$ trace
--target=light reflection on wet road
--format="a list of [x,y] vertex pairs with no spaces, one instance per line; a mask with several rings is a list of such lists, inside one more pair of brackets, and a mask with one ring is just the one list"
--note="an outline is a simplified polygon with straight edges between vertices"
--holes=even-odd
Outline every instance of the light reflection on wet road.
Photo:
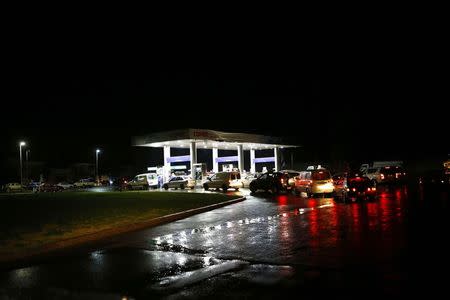
[[329,198],[306,199],[290,195],[273,196],[266,194],[248,195],[247,191],[239,191],[248,197],[245,201],[154,228],[112,238],[100,249],[77,256],[60,259],[41,265],[4,272],[0,276],[0,295],[19,293],[61,298],[74,295],[78,298],[100,297],[105,295],[119,298],[125,295],[139,297],[171,295],[190,298],[217,296],[247,296],[250,291],[256,295],[260,293],[268,297],[267,288],[282,287],[288,289],[301,286],[306,291],[311,291],[320,280],[322,286],[333,292],[339,291],[344,295],[350,291],[349,286],[356,283],[359,289],[379,287],[379,293],[396,296],[407,285],[408,234],[405,219],[408,212],[408,191],[405,186],[381,190],[379,199],[369,202],[344,204]]

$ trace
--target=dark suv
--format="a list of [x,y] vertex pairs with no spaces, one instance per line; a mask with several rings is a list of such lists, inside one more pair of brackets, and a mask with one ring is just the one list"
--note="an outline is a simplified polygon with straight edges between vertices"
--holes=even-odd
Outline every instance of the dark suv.
[[271,173],[266,173],[262,174],[251,182],[249,187],[251,192],[254,193],[259,190],[267,191],[271,191],[273,194],[277,194],[282,191],[285,191],[289,189],[289,177],[287,173],[281,172],[275,172]]

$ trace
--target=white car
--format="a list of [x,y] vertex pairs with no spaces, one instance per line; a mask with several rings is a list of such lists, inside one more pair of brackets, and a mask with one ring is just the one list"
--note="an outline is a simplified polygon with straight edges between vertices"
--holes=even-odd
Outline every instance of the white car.
[[238,189],[242,187],[242,184],[240,172],[236,172],[235,171],[231,172],[219,172],[215,174],[211,177],[208,177],[208,179],[204,184],[203,182],[203,186],[205,190],[209,190],[211,188],[218,189],[216,190],[221,189],[225,192],[230,188],[234,188],[237,192]]
[[242,176],[241,180],[243,189],[244,188],[249,188],[251,181],[252,181],[257,178],[257,174],[247,174],[243,176]]
[[4,188],[4,191],[9,193],[14,192],[21,192],[25,190],[23,186],[19,183],[9,183],[5,185],[4,184],[3,190]]
[[62,188],[65,189],[73,188],[74,186],[75,185],[67,182],[61,182],[56,185]]
[[142,173],[144,174],[139,174],[135,176],[133,180],[129,181],[127,185],[128,189],[140,189],[157,188],[159,183],[158,180],[158,175],[155,173]]
[[187,188],[194,189],[195,185],[195,180],[193,180],[187,177],[183,176],[175,176],[168,181],[170,182],[165,183],[163,186],[164,189],[167,190],[170,188],[179,189],[177,188],[183,189]]
[[83,188],[94,187],[96,185],[95,181],[91,178],[87,178],[85,179],[81,179],[73,184],[73,186],[79,188]]

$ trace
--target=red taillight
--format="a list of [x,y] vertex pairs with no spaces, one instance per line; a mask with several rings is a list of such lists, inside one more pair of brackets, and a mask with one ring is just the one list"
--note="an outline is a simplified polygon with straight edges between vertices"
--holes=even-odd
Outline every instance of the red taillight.
[[367,191],[371,191],[371,188],[367,188]]
[[384,174],[380,174],[381,179],[384,179],[385,178]]
[[356,188],[352,188],[352,191],[355,192],[356,190]]
[[376,191],[376,187],[372,187],[371,189],[372,191]]

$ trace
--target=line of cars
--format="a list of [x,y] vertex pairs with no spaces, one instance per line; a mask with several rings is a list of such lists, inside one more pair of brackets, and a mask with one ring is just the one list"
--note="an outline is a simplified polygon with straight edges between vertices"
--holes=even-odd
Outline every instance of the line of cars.
[[276,194],[283,192],[292,192],[298,195],[305,195],[310,198],[320,194],[342,198],[345,202],[349,199],[375,198],[376,194],[376,185],[375,181],[360,173],[351,172],[341,173],[334,176],[326,169],[321,167],[304,171],[284,170],[276,172],[268,172],[254,176],[247,173],[245,177],[238,172],[219,172],[208,178],[203,184],[203,187],[206,191],[212,189],[226,191],[230,189],[239,190],[239,188],[248,186],[252,194],[261,191]]
[[23,185],[19,183],[13,182],[15,183],[9,183],[5,184],[2,188],[2,191],[7,193],[22,192],[32,191],[35,192],[58,192],[64,190],[65,188],[63,185],[63,183],[57,184],[46,183],[32,182],[27,185]]
[[98,185],[92,178],[85,178],[73,183],[65,182],[61,182],[57,183],[32,181],[26,184],[22,184],[15,182],[5,184],[1,187],[1,191],[8,193],[21,192],[30,192],[28,191],[37,192],[58,192],[66,190],[71,190],[85,188],[90,188]]
[[285,170],[277,172],[265,173],[260,175],[249,184],[250,192],[255,193],[259,191],[271,192],[275,194],[282,192],[292,192],[298,195],[306,195],[306,197],[313,197],[319,194],[337,197],[345,201],[349,200],[366,199],[375,199],[377,191],[376,182],[360,172],[348,172],[332,175],[326,168],[317,168],[309,170],[301,171]]
[[164,183],[162,181],[162,177],[155,173],[143,173],[137,175],[132,179],[130,180],[125,177],[119,178],[115,183],[115,184],[119,190],[141,190],[156,189],[161,187],[167,190],[170,188],[176,189],[195,188],[195,181],[190,178],[190,177],[182,175],[173,176],[168,182]]

